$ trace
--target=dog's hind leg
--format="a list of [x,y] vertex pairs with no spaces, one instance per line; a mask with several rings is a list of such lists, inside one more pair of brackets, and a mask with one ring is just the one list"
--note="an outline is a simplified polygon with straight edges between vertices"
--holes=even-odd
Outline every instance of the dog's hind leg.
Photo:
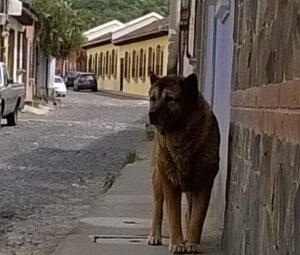
[[153,194],[153,215],[151,231],[148,241],[148,245],[162,245],[162,231],[163,211],[164,196],[163,192],[162,185],[160,178],[157,177],[158,173],[154,171],[153,174],[152,178]]

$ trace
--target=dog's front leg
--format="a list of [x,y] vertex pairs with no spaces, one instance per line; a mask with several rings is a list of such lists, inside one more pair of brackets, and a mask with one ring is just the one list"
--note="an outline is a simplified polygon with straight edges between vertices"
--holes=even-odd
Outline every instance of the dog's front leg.
[[182,254],[185,252],[185,248],[182,234],[181,219],[181,199],[182,195],[180,190],[177,188],[172,187],[169,183],[164,183],[163,188],[166,204],[167,213],[170,232],[170,240],[169,249],[172,253],[177,254]]
[[148,245],[162,245],[162,231],[163,211],[164,196],[163,192],[161,180],[158,176],[158,174],[155,170],[152,177],[153,195],[153,215],[151,231],[148,241]]
[[200,241],[203,228],[205,219],[209,204],[211,193],[212,188],[212,184],[206,184],[198,191],[192,192],[192,208],[190,220],[190,224],[188,230],[186,243],[186,247],[187,253],[192,254],[199,254],[200,252]]

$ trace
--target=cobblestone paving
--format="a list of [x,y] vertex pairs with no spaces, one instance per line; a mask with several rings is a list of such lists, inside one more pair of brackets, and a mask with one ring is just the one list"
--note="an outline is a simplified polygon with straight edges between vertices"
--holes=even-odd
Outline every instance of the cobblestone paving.
[[106,97],[93,93],[80,93],[70,92],[67,98],[63,100],[63,105],[46,116],[26,114],[20,114],[20,124],[16,127],[3,127],[0,132],[0,255],[9,255],[13,254],[22,255],[44,255],[51,254],[60,241],[71,231],[81,217],[85,215],[95,197],[103,192],[103,185],[108,175],[112,173],[118,173],[124,164],[125,157],[144,139],[144,128],[147,109],[147,102],[139,100],[131,100]]

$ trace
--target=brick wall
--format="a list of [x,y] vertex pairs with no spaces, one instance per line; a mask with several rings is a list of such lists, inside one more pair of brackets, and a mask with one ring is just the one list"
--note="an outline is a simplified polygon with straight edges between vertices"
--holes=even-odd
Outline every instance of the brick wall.
[[231,118],[229,156],[229,169],[227,185],[227,198],[224,237],[224,246],[226,253],[231,255],[252,254],[258,255],[295,254],[295,244],[300,242],[299,236],[295,235],[295,225],[300,225],[300,219],[295,220],[296,194],[299,187],[300,175],[300,15],[299,7],[300,0],[254,0],[250,1],[236,0],[234,42],[233,88],[231,95]]

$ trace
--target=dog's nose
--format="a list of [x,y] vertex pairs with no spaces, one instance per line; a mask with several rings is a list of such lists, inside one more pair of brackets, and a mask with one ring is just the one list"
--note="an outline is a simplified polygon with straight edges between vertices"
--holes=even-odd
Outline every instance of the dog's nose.
[[150,110],[149,112],[149,116],[150,124],[155,124],[157,122],[158,118],[158,114],[156,110]]

